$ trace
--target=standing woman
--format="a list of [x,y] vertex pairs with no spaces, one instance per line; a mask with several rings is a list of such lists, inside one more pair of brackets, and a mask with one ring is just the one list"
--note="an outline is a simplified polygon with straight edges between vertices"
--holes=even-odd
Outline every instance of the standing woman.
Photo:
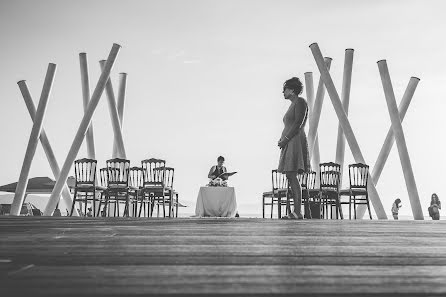
[[310,164],[307,139],[304,129],[308,115],[308,106],[306,100],[299,96],[303,90],[303,85],[298,77],[293,77],[285,82],[283,86],[283,92],[284,98],[291,101],[290,107],[284,116],[283,121],[285,126],[278,144],[281,150],[278,172],[286,174],[287,179],[293,193],[294,207],[294,211],[282,218],[286,219],[304,219],[301,211],[302,191],[301,186],[297,178],[298,171],[308,172],[310,168]]
[[395,220],[399,220],[398,219],[399,208],[401,208],[401,204],[400,206],[401,200],[398,198],[397,198],[392,205],[391,212],[392,210],[392,215]]

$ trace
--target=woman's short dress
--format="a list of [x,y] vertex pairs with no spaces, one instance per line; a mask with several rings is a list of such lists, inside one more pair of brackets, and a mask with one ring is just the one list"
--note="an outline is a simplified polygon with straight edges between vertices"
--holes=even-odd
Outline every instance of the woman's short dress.
[[285,126],[282,133],[282,138],[289,134],[291,130],[298,129],[298,132],[291,138],[287,144],[281,151],[278,169],[278,171],[283,173],[292,171],[297,172],[301,171],[308,172],[310,169],[310,164],[308,144],[306,135],[304,128],[308,115],[308,106],[305,100],[300,97],[293,102],[292,102],[288,110],[284,116],[283,121]]

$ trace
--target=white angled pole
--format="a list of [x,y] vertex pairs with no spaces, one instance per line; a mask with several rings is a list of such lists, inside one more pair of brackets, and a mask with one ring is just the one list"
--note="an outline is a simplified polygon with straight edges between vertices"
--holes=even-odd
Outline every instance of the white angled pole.
[[41,95],[36,113],[26,151],[15,193],[11,208],[10,214],[13,215],[18,216],[20,213],[26,192],[31,164],[35,154],[39,137],[42,127],[45,113],[56,69],[56,64],[50,63],[48,67]]
[[[87,55],[86,53],[79,53],[80,64],[81,80],[82,89],[83,103],[84,113],[86,112],[90,98],[90,93],[88,68]],[[91,121],[87,131],[86,137],[87,151],[88,158],[92,159],[96,159],[95,150],[94,140],[93,125],[92,121]]]
[[387,65],[386,60],[381,60],[377,62],[385,95],[389,113],[392,124],[392,128],[396,142],[399,155],[405,180],[413,215],[415,220],[422,220],[424,219],[414,176],[409,155],[401,122],[399,115],[398,110],[390,77]]
[[[353,59],[354,49],[346,49],[345,52],[343,79],[341,95],[341,99],[344,111],[348,117],[349,102],[350,100],[350,94],[352,73]],[[343,175],[344,162],[345,150],[345,140],[341,125],[339,123],[338,128],[337,142],[335,162],[341,165],[341,178]],[[342,177],[341,182],[342,184]]]
[[[122,133],[123,122],[124,106],[126,91],[127,73],[120,73],[119,76],[119,87],[117,105],[117,109],[120,122],[121,131]],[[117,156],[118,152],[116,151],[118,150],[116,141],[114,138],[113,147],[113,152],[112,156]]]
[[[374,184],[377,185],[381,174],[395,140],[394,137],[392,126],[390,126],[386,137],[382,147],[376,161],[371,174]],[[416,77],[411,77],[405,91],[398,108],[400,120],[403,121],[415,91],[420,79]],[[357,217],[362,218],[366,210],[366,205],[359,205],[357,208]]]
[[[39,138],[43,148],[51,169],[54,177],[57,179],[60,173],[60,169],[58,164],[54,153],[47,136],[44,128],[42,126],[41,132]],[[23,97],[31,118],[34,121],[36,114],[36,109],[31,95],[25,81],[23,80],[18,82],[18,85]],[[72,200],[69,188],[65,183],[62,194],[65,204],[69,206],[72,205]],[[80,216],[75,208],[73,213],[75,217],[76,216]]]
[[[308,102],[309,112],[309,117],[310,119],[313,115],[314,97],[314,91],[313,76],[312,72],[307,72],[303,75],[305,75],[305,81],[307,98]],[[315,141],[313,153],[310,157],[311,162],[312,166],[312,169],[317,172],[319,171],[320,157],[318,134],[316,134],[315,139]],[[319,187],[319,174],[316,174],[316,182],[315,184],[316,188]]]
[[[356,162],[365,163],[362,153],[346,114],[343,109],[341,101],[337,92],[330,74],[326,66],[321,52],[316,42],[309,46],[310,47],[324,83],[342,128],[342,129],[350,148]],[[374,193],[377,198],[371,201],[378,218],[379,219],[388,219],[380,199],[375,186],[372,181],[368,183],[368,193]]]
[[[319,79],[318,87],[315,100],[313,107],[312,114],[310,117],[309,130],[308,136],[309,150],[310,156],[313,156],[313,153],[315,146],[316,137],[318,133],[318,127],[321,114],[322,108],[325,92],[325,88],[322,78]],[[327,69],[330,70],[332,59],[328,57],[325,57],[325,64]],[[319,163],[315,170],[319,173]]]
[[[106,93],[108,101],[109,113],[111,118],[112,126],[114,134],[114,142],[116,142],[117,150],[117,155],[112,156],[113,158],[117,157],[126,159],[126,154],[122,135],[121,126],[117,109],[115,97],[112,84],[110,77],[106,84]],[[101,69],[104,70],[105,60],[99,61]]]
[[72,165],[75,160],[86,133],[95,110],[99,102],[101,96],[104,90],[120,48],[119,44],[113,44],[113,46],[108,57],[104,70],[101,75],[88,105],[87,111],[85,112],[79,127],[62,168],[44,212],[44,215],[50,216],[55,208],[62,191],[63,187],[66,182]]

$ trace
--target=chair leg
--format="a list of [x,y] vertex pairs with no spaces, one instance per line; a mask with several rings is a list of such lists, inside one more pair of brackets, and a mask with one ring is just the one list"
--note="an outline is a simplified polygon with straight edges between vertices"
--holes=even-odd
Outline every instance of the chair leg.
[[93,212],[92,216],[95,217],[96,213],[96,190],[94,190],[93,193],[93,205],[92,209],[93,207]]
[[165,204],[165,200],[164,193],[162,197],[163,205],[163,217],[166,217]]
[[353,199],[354,214],[354,218],[355,220],[357,219],[356,208],[356,197],[354,194]]
[[351,201],[352,203],[351,199],[351,195],[349,195],[349,220],[351,220]]
[[98,206],[98,208],[96,216],[99,217],[100,215],[100,211],[102,203],[102,198],[103,200],[102,196],[102,192],[101,195],[101,196]]
[[279,194],[278,199],[278,205],[277,203],[278,207],[278,218],[279,220],[282,216],[281,211],[282,211],[281,207],[282,201],[281,202],[281,197]]
[[270,216],[272,220],[273,216],[273,212],[274,206],[273,208],[274,202],[274,195],[271,199],[271,216]]
[[84,215],[87,216],[87,206],[88,196],[88,192],[85,192],[85,196],[84,200],[85,198],[84,211]]
[[113,216],[115,217],[119,217],[119,205],[117,199],[116,201],[116,196],[114,196],[113,205]]
[[125,203],[126,203],[124,212],[124,216],[129,217],[129,194],[127,189],[126,192],[126,199]]
[[336,199],[337,207],[339,210],[339,214],[341,219],[344,219],[342,208],[342,205],[340,203],[340,198],[338,194],[337,197],[337,201]]
[[104,208],[105,216],[110,216],[110,210],[109,197],[109,193],[107,192],[105,193],[105,197]]
[[369,202],[368,193],[366,195],[367,206],[369,214],[370,220],[372,220],[372,218],[370,206]]
[[173,194],[174,193],[170,192],[169,199],[169,218],[172,217],[173,217],[172,211],[173,212],[172,208],[173,204]]
[[147,214],[151,217],[153,217],[153,213],[155,206],[155,199],[152,195],[149,200],[150,201],[149,210],[149,214]]
[[138,212],[138,217],[141,217],[141,212],[144,205],[144,212],[145,210],[145,205],[143,201],[144,199],[145,194],[144,191],[141,191],[140,195],[141,195],[140,205],[139,214]]
[[179,195],[177,192],[176,197],[176,216],[174,217],[178,217],[179,203]]
[[73,201],[70,213],[70,216],[72,216],[74,210],[77,194],[77,189],[75,189],[73,197]]

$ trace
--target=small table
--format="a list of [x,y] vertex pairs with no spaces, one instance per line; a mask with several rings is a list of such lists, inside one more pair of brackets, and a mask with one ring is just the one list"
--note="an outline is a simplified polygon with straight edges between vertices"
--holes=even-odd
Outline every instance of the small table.
[[235,191],[234,187],[200,187],[197,199],[195,214],[200,217],[210,216],[213,217],[230,217],[234,216],[237,208],[236,198]]

